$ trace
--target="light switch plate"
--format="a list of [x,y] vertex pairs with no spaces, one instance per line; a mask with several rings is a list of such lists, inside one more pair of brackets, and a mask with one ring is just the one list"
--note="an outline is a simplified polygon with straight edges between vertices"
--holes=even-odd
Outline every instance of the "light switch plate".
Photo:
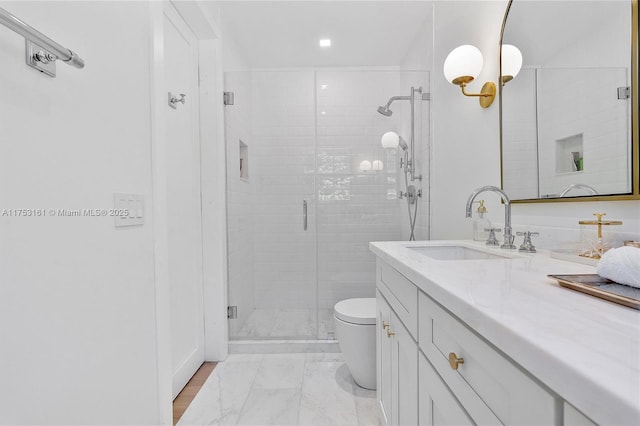
[[[114,193],[114,218],[116,227],[142,226],[144,223],[144,195],[140,194],[118,193]],[[126,213],[121,215],[122,212]]]

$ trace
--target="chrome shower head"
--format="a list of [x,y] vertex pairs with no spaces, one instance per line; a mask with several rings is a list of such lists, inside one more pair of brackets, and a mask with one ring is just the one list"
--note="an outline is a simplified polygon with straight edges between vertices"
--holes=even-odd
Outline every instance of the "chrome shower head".
[[394,112],[387,107],[389,106],[379,106],[377,109],[378,112],[383,115],[387,117],[391,116],[393,113]]
[[409,148],[405,140],[401,137],[399,137],[398,140],[398,144],[403,151],[408,151],[408,147]]

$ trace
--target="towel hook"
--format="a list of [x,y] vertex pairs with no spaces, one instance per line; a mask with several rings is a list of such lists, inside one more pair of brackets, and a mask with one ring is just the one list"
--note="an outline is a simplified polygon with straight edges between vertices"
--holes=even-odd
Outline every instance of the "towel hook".
[[177,103],[181,103],[184,105],[186,101],[185,99],[186,95],[181,93],[180,95],[180,99],[176,98],[171,92],[168,92],[168,104],[171,108],[176,109],[177,109]]

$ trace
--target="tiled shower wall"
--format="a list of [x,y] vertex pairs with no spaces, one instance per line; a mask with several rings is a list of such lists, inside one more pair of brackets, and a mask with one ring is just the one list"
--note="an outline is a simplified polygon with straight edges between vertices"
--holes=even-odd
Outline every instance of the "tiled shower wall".
[[[314,147],[315,139],[314,75],[313,71],[275,71],[271,72],[252,72],[253,102],[253,145],[251,149],[253,200],[251,207],[254,224],[254,264],[255,308],[315,308],[315,230],[313,226],[315,163]],[[303,203],[307,200],[308,224],[307,230],[303,230]]]
[[[373,71],[277,71],[230,72],[226,75],[225,90],[234,90],[236,105],[227,107],[227,132],[229,211],[229,304],[237,304],[239,319],[229,328],[232,338],[253,309],[330,309],[337,301],[351,297],[373,297],[375,287],[375,261],[367,246],[370,241],[408,239],[406,202],[397,198],[399,183],[405,184],[397,168],[400,152],[381,149],[380,138],[385,131],[397,131],[409,142],[409,102],[396,102],[392,105],[393,117],[384,117],[375,111],[393,95],[409,95],[411,85],[427,87],[427,72]],[[416,153],[420,167],[429,161],[421,156],[428,151],[428,103],[418,101],[416,127]],[[424,191],[419,212],[418,239],[428,238],[428,169],[419,170],[426,178],[415,185]],[[249,165],[248,180],[239,179],[238,160],[239,138],[248,146]],[[384,168],[379,171],[360,171],[360,162],[381,160]],[[307,230],[303,228],[303,204],[306,200],[308,213]]]
[[[375,259],[367,245],[371,241],[408,239],[408,234],[401,231],[407,220],[405,200],[399,200],[396,193],[400,187],[404,190],[404,182],[397,166],[401,152],[381,149],[381,135],[388,131],[395,131],[409,141],[409,110],[407,101],[395,101],[390,108],[395,112],[391,117],[382,116],[375,110],[392,96],[409,94],[411,85],[418,87],[427,83],[426,73],[387,71],[322,71],[317,73],[318,136],[317,141],[318,172],[317,177],[318,287],[319,309],[331,309],[338,300],[354,297],[375,297]],[[383,162],[383,170],[363,172],[358,169],[363,160]],[[418,123],[416,135],[421,135],[422,129]]]
[[[538,105],[542,105],[539,112],[540,194],[556,194],[571,184],[582,183],[591,185],[601,194],[630,192],[630,139],[629,130],[630,100],[617,98],[617,88],[627,86],[628,77],[626,68],[575,68],[573,69],[542,69],[539,74]],[[557,141],[580,134],[583,143],[581,153],[584,159],[584,171],[559,173],[556,168],[561,161],[571,163],[571,157],[567,155],[561,158],[556,152]]]
[[[630,115],[630,101],[617,99],[617,88],[627,85],[628,77],[626,68],[547,68],[523,70],[517,78],[505,86],[503,101],[504,109],[503,116],[505,144],[503,162],[504,181],[509,183],[507,189],[512,199],[538,198],[538,175],[540,196],[557,196],[565,188],[572,184],[588,184],[602,194],[630,192],[630,136],[628,132]],[[558,145],[573,136],[581,139],[580,148],[571,149],[580,152],[584,160],[584,171],[571,171],[572,159],[569,152],[558,154]],[[585,192],[574,191],[568,196],[584,195]]]

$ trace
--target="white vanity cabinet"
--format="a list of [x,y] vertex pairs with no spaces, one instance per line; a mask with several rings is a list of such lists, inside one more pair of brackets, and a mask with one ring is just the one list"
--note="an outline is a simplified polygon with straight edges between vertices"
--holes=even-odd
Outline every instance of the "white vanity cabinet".
[[569,426],[596,426],[596,424],[581,413],[572,406],[566,402],[564,402],[564,425]]
[[[557,408],[558,400],[556,396],[539,384],[531,377],[428,296],[420,291],[419,298],[419,346],[421,351],[458,400],[474,423],[481,424],[556,425],[560,424],[560,414]],[[420,392],[432,386],[432,381],[420,382]]]
[[[377,397],[382,423],[386,425],[418,425],[418,345],[416,341],[417,331],[417,289],[414,285],[404,286],[409,281],[387,265],[378,265],[377,315]],[[395,291],[389,289],[399,282],[399,290]]]
[[432,426],[436,425],[449,426],[462,426],[473,425],[474,423],[465,410],[424,355],[420,352],[419,359],[419,426]]
[[378,389],[377,394],[383,425],[421,425],[506,424],[559,425],[562,421],[561,400],[447,311],[396,270],[378,259],[377,270],[377,295],[378,309],[377,335]]
[[[548,277],[548,273],[594,274],[596,267],[553,259],[545,252],[527,255],[487,247],[483,244],[469,241],[437,241],[399,242],[370,242],[370,248],[377,255],[378,337],[378,396],[384,425],[448,425],[483,424],[576,426],[613,425],[640,425],[640,315],[638,311],[594,298],[559,286]],[[465,255],[482,251],[490,257],[479,259]]]

